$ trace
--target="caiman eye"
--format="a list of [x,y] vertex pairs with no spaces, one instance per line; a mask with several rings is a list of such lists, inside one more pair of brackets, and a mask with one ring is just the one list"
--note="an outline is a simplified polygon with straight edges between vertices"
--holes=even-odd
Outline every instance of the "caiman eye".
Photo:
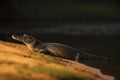
[[33,39],[32,38],[28,38],[24,40],[26,41],[25,42],[29,43],[33,41]]
[[25,36],[29,36],[26,34],[22,35]]

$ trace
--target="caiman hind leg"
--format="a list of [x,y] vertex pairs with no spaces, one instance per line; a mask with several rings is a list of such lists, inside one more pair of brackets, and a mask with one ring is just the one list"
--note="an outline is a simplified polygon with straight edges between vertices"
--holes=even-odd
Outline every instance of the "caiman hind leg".
[[80,58],[80,53],[77,53],[75,57],[75,61],[78,62],[79,62]]

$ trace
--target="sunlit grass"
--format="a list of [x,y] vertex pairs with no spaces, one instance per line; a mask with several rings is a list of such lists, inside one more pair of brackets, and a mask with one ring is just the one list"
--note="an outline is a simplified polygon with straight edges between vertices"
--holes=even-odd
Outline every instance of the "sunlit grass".
[[28,64],[24,64],[21,66],[25,69],[29,69],[29,65]]
[[[19,77],[13,74],[7,73],[5,74],[0,74],[0,78],[3,78],[2,79],[3,80],[29,80],[25,77]],[[1,79],[0,79],[0,80],[1,80]]]
[[41,65],[35,65],[37,66],[33,66],[32,69],[34,71],[40,72],[38,71],[42,72],[40,71],[45,72],[46,72],[54,76],[56,76],[61,79],[65,80],[68,79],[81,80],[86,80],[84,79],[75,73],[67,70],[53,67],[48,66],[50,67]]
[[42,53],[31,52],[29,55],[30,58],[32,58],[40,60],[44,60],[49,63],[52,63],[50,62],[55,63],[59,63],[59,59],[58,61],[56,58],[49,55],[41,54]]
[[7,64],[14,64],[16,62],[12,61],[7,61]]

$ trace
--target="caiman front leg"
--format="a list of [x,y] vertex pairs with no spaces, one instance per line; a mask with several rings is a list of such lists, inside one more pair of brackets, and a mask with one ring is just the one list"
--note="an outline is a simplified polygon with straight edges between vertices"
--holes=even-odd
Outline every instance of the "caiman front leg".
[[51,55],[51,52],[45,49],[40,49],[36,48],[35,47],[34,52],[42,53],[47,55]]

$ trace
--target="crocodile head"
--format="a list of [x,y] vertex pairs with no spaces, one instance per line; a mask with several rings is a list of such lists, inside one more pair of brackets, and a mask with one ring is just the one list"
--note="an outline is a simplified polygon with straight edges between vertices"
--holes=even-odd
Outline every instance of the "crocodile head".
[[12,37],[14,39],[20,41],[24,43],[32,43],[35,39],[35,38],[26,34],[21,35],[17,35],[13,34]]

